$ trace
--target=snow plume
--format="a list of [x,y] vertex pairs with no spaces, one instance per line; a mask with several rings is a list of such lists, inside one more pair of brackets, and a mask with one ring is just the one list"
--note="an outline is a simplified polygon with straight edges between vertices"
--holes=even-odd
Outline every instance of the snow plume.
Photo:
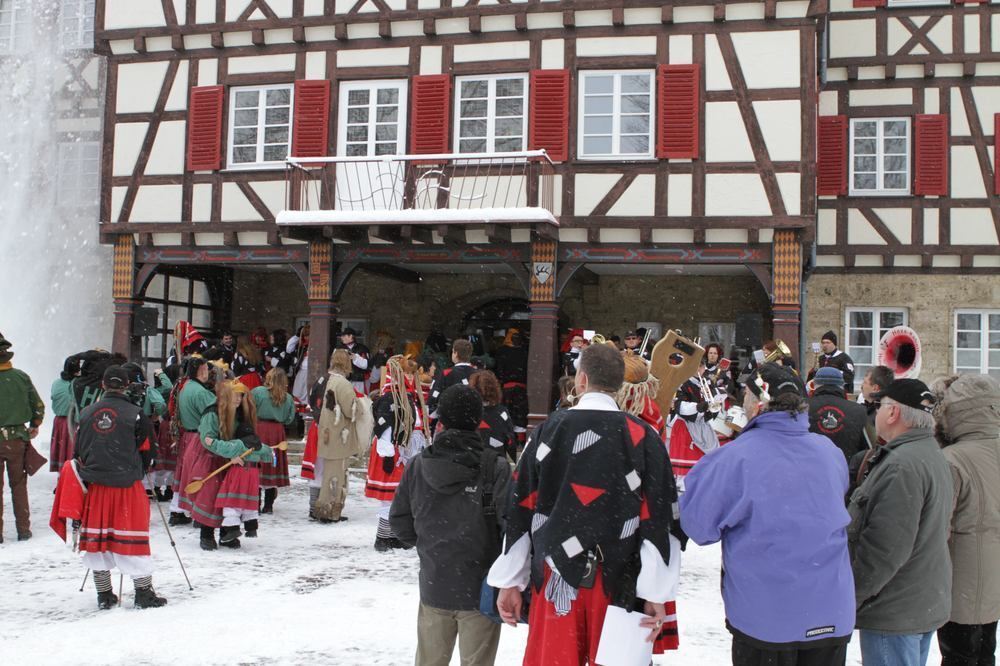
[[[12,43],[0,42],[0,173],[0,304],[0,330],[13,344],[15,366],[28,371],[45,401],[66,356],[90,347],[110,348],[112,316],[110,248],[98,244],[98,181],[103,92],[103,62],[87,51],[65,49],[82,34],[65,15],[76,2],[61,10],[62,0],[3,0],[15,9]],[[76,77],[71,66],[90,59],[89,63]]]

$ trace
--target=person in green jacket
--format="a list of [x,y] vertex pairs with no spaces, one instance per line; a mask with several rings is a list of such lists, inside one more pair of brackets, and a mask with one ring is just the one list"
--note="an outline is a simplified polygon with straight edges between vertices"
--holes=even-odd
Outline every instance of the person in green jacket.
[[50,398],[54,419],[50,444],[49,468],[51,472],[59,472],[64,462],[73,458],[74,446],[68,424],[68,417],[73,399],[71,388],[73,379],[78,373],[78,363],[71,358],[67,358],[64,362],[64,367],[60,375],[51,385]]
[[189,459],[197,451],[199,440],[198,432],[202,415],[215,404],[216,398],[214,394],[206,385],[209,379],[210,369],[207,361],[199,356],[192,356],[186,360],[186,376],[179,384],[176,401],[176,417],[178,421],[179,439],[177,445],[177,461],[174,475],[175,483],[174,488],[175,492],[170,505],[170,525],[190,524],[191,520],[191,501],[184,496],[183,489],[192,479],[188,471]]
[[161,369],[155,369],[153,373],[154,377],[153,390],[158,393],[164,402],[164,411],[156,428],[157,448],[156,459],[153,470],[149,474],[157,501],[164,502],[171,502],[174,495],[172,487],[177,461],[177,456],[175,440],[171,432],[171,418],[169,410],[170,397],[174,382],[168,373],[174,373],[175,379],[180,368],[175,365],[165,371]]
[[3,543],[3,510],[2,477],[5,466],[12,497],[16,527],[19,542],[31,538],[30,523],[30,512],[27,488],[27,475],[25,471],[25,456],[31,440],[36,437],[44,416],[44,406],[29,376],[22,371],[13,368],[11,361],[13,354],[10,350],[11,344],[0,332],[0,543]]
[[[284,370],[276,366],[267,373],[264,386],[254,388],[250,393],[257,411],[257,433],[266,446],[274,446],[286,439],[285,427],[293,423],[296,415],[294,401],[288,390],[288,377]],[[275,450],[275,464],[263,464],[260,473],[261,486],[265,489],[263,506],[260,513],[272,513],[278,487],[285,487],[290,485],[287,452]]]

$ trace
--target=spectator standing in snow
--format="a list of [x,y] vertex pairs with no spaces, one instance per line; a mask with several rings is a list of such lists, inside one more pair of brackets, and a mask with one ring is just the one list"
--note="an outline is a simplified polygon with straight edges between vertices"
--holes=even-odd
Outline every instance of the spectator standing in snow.
[[1000,383],[987,375],[963,375],[945,380],[934,386],[940,399],[935,410],[936,436],[950,467],[954,489],[949,546],[953,568],[951,613],[949,622],[937,631],[943,666],[987,665],[995,663],[997,622],[1000,617]]
[[865,666],[922,666],[926,664],[932,633],[948,621],[951,611],[952,566],[948,548],[948,536],[953,497],[951,471],[932,433],[934,396],[923,382],[915,379],[898,379],[872,397],[880,401],[876,419],[877,436],[886,442],[864,462],[861,473],[864,480],[851,496],[849,533],[862,656]]
[[479,393],[469,386],[458,384],[443,391],[438,404],[438,411],[444,430],[405,469],[390,510],[391,529],[403,543],[416,547],[420,562],[420,597],[416,666],[448,666],[457,635],[462,666],[491,666],[495,659],[501,627],[479,612],[480,591],[483,578],[500,549],[500,519],[510,480],[510,469],[501,449],[495,451],[484,445],[477,431],[483,416],[483,405]]
[[[799,378],[788,368],[769,363],[759,369],[767,388],[759,396],[761,411],[731,443],[708,453],[688,472],[680,501],[682,529],[699,546],[722,541],[723,563],[722,595],[725,603],[726,625],[733,637],[732,659],[734,666],[769,664],[808,666],[843,666],[855,618],[852,581],[846,529],[849,519],[843,499],[848,487],[847,465],[843,455],[826,437],[809,432],[805,390]],[[748,387],[760,390],[754,382],[748,382]]]
[[860,404],[847,400],[843,389],[844,385],[843,373],[838,369],[827,366],[818,370],[813,380],[816,387],[812,396],[808,398],[810,431],[829,437],[843,453],[848,461],[857,453],[868,449],[869,444],[865,436],[865,427],[867,419],[865,408]]

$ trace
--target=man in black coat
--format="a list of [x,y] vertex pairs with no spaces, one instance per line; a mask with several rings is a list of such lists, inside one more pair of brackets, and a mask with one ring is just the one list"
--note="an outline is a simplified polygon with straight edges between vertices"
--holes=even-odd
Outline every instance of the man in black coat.
[[[845,394],[854,394],[854,379],[855,369],[853,359],[844,352],[838,349],[838,338],[835,332],[831,330],[825,333],[821,340],[822,354],[817,358],[818,368],[831,367],[837,369],[843,374]],[[812,379],[816,375],[816,370],[811,370],[807,379]]]
[[438,408],[441,422],[445,429],[435,437],[434,443],[407,465],[390,509],[390,523],[393,531],[402,542],[416,547],[420,561],[417,666],[445,663],[450,659],[457,634],[462,664],[493,664],[498,646],[501,627],[479,612],[481,584],[493,560],[500,552],[500,522],[511,476],[509,465],[503,457],[484,447],[477,432],[483,413],[482,399],[473,388],[460,384],[448,388],[441,396]]
[[827,436],[844,454],[848,461],[857,453],[870,447],[865,435],[865,425],[867,421],[866,409],[861,405],[845,399],[843,374],[834,367],[820,368],[813,379],[816,388],[814,394],[808,399],[809,409],[810,431]]

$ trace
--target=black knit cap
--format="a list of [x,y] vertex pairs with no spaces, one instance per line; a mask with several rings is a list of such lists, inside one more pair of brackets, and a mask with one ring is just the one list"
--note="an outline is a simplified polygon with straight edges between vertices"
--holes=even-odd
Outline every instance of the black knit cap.
[[0,363],[6,363],[12,358],[13,352],[9,351],[11,344],[4,336],[1,332],[0,335]]
[[832,342],[835,346],[838,345],[838,338],[836,334],[833,330],[829,330],[822,336],[821,340],[828,340]]
[[483,414],[483,406],[481,397],[477,391],[465,384],[457,384],[447,389],[442,393],[438,405],[438,415],[445,428],[449,428],[470,431],[476,431],[481,423]]
[[115,390],[123,390],[127,388],[129,384],[129,379],[128,372],[122,366],[116,365],[107,367],[103,374],[102,381],[105,388]]

